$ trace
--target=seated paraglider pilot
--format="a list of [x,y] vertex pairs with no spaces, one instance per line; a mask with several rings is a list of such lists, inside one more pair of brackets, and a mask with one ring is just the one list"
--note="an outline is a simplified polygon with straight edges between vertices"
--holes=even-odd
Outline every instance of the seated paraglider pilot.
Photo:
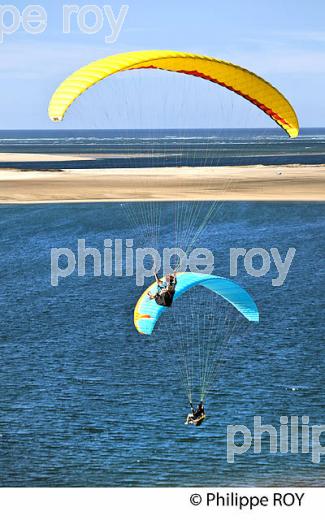
[[190,424],[197,420],[201,418],[204,418],[205,414],[204,404],[202,400],[195,411],[192,403],[190,403],[190,408],[191,406],[192,413],[188,414],[186,422],[186,424]]
[[162,306],[169,307],[172,305],[177,283],[176,273],[168,275],[166,275],[166,281],[160,280],[155,272],[155,277],[157,284],[157,292],[154,294],[148,293],[149,298],[155,300],[157,304]]

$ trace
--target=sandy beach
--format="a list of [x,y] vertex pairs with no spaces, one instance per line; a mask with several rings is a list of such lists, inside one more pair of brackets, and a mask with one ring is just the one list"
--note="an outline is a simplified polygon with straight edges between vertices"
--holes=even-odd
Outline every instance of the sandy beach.
[[[119,169],[65,169],[53,171],[20,170],[8,168],[0,170],[0,203],[94,202],[99,201],[153,201],[190,200],[297,201],[325,201],[325,165],[259,166],[151,168]],[[56,155],[50,155],[50,160],[57,159]]]
[[50,154],[16,153],[8,153],[0,152],[0,162],[4,162],[8,163],[13,162],[49,162],[54,161],[81,160],[79,161],[90,159],[91,157],[81,154],[74,155],[70,154]]

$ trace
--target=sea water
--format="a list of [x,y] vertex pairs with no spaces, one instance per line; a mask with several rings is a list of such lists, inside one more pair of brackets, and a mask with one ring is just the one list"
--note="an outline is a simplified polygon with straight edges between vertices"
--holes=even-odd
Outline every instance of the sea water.
[[[134,239],[135,247],[144,245],[141,229],[129,220],[121,204],[89,204],[9,205],[0,207],[0,357],[0,485],[5,486],[236,486],[325,485],[323,460],[318,464],[312,464],[311,454],[270,454],[267,435],[260,455],[250,450],[227,463],[226,426],[234,424],[244,425],[252,431],[254,416],[261,416],[263,423],[279,428],[281,416],[309,416],[311,424],[324,424],[325,353],[324,348],[324,205],[299,203],[260,203],[228,202],[211,220],[200,237],[198,246],[212,249],[215,256],[215,274],[229,277],[229,251],[230,247],[278,249],[283,257],[290,246],[296,253],[284,285],[280,287],[271,286],[276,273],[273,267],[266,276],[255,279],[240,268],[236,280],[252,294],[260,310],[261,322],[249,330],[244,342],[227,351],[220,373],[206,402],[207,419],[199,428],[184,426],[188,402],[174,365],[173,336],[180,333],[164,316],[157,332],[150,339],[139,335],[133,325],[133,308],[143,289],[136,286],[134,277],[93,277],[90,263],[84,278],[74,274],[60,281],[58,287],[51,287],[51,249],[64,247],[76,251],[78,239],[85,239],[88,246],[102,249],[105,238]],[[161,239],[168,242],[168,223],[173,211],[173,202],[165,207]]]

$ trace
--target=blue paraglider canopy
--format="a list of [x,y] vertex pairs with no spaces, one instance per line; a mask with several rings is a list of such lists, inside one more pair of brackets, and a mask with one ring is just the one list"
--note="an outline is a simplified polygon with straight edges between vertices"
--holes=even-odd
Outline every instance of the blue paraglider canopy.
[[[231,280],[222,277],[211,275],[187,272],[177,274],[177,282],[174,300],[178,299],[186,292],[196,286],[201,286],[215,293],[227,301],[234,307],[250,322],[259,322],[259,313],[256,305],[249,293],[236,283]],[[153,331],[156,324],[159,318],[167,309],[157,304],[154,299],[150,299],[148,292],[157,292],[157,284],[155,281],[142,295],[136,305],[134,313],[134,323],[136,328],[141,334],[150,335]],[[165,277],[161,280],[165,281]]]

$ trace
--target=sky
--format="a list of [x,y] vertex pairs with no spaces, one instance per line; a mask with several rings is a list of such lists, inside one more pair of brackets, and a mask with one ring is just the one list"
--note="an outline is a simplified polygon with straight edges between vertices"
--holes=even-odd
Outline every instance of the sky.
[[[0,12],[0,99],[1,129],[56,129],[60,127],[47,119],[47,105],[54,90],[67,75],[88,62],[116,53],[145,49],[169,49],[207,54],[239,64],[264,77],[283,92],[295,108],[302,127],[325,126],[325,4],[323,0],[300,2],[296,0],[273,0],[269,2],[258,0],[207,0],[200,2],[189,0],[90,0],[75,0],[70,4],[76,6],[76,13],[71,14],[69,27],[67,15],[63,32],[63,6],[70,5],[68,0],[37,0],[47,17],[40,34],[32,34],[28,22],[28,1],[11,0],[10,5],[16,8],[9,13],[4,6]],[[219,110],[216,126],[242,126],[248,102],[238,102],[238,114],[231,119],[226,108],[232,106],[234,94],[229,98],[215,90],[215,85],[204,86],[198,78],[165,79],[166,73],[142,71],[139,78],[118,78],[94,88],[92,93],[73,108],[60,128],[100,128],[123,126],[137,127],[137,117],[145,127],[150,118],[155,127],[213,126],[215,112],[208,110],[218,95],[225,103],[225,111]],[[254,106],[249,119],[249,126],[270,126],[275,125],[263,113],[261,117]],[[96,6],[97,28],[95,14],[86,13],[88,5]],[[186,108],[186,118],[176,109],[183,102]],[[89,27],[93,34],[87,34],[81,24],[84,18]],[[120,22],[112,29],[112,17]],[[128,103],[134,108],[128,113],[125,107]],[[168,97],[169,107],[161,108]]]

